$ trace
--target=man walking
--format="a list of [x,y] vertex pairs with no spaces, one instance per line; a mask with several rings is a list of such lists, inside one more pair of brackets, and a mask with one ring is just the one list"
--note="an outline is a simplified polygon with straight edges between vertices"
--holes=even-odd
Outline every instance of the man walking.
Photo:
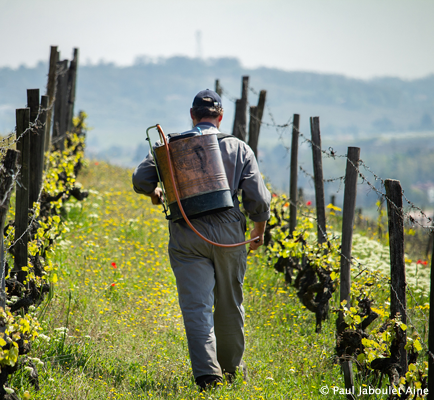
[[[194,233],[184,220],[180,222],[169,222],[170,239],[169,244],[169,253],[171,265],[176,278],[180,306],[184,320],[193,372],[196,383],[203,389],[214,386],[222,380],[224,373],[231,382],[235,376],[237,369],[242,369],[246,374],[246,367],[242,359],[245,346],[244,332],[243,283],[246,267],[247,254],[245,246],[229,248],[216,247],[206,242]],[[250,244],[250,250],[256,250],[263,242],[263,236],[269,215],[270,194],[263,181],[253,152],[247,144],[233,136],[220,134],[219,128],[223,117],[223,110],[220,95],[208,89],[198,93],[194,99],[190,114],[194,125],[193,129],[183,133],[217,134],[220,149],[234,204],[232,209],[196,218],[191,221],[195,228],[208,238],[216,242],[227,244],[245,241],[246,220],[243,213],[239,210],[238,191],[241,190],[243,205],[254,225],[251,236],[260,238]],[[133,175],[133,184],[135,192],[150,196],[153,204],[161,204],[162,190],[157,186],[158,178],[153,158],[150,153],[136,169]]]

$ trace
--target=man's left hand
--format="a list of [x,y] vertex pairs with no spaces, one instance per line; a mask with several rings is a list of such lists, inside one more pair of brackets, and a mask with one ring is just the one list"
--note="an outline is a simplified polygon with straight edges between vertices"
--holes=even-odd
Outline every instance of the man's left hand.
[[163,192],[161,188],[160,187],[156,187],[153,192],[149,195],[151,198],[152,204],[155,205],[162,205],[163,203]]

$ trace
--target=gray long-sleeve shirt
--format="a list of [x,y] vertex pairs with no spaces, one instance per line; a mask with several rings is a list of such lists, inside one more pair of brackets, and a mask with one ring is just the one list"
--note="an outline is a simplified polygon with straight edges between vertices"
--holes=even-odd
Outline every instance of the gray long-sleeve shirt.
[[[257,222],[265,221],[269,219],[270,213],[269,209],[271,196],[263,181],[254,153],[247,144],[233,136],[227,135],[218,140],[227,177],[235,207],[238,207],[238,190],[241,189],[243,206],[248,213],[251,220]],[[139,165],[134,172],[132,178],[134,190],[138,193],[145,194],[151,194],[156,187],[158,182],[158,177],[152,155],[150,153]],[[184,134],[198,131],[204,134],[217,134],[221,132],[213,125],[207,122],[198,124],[190,131],[184,132]]]

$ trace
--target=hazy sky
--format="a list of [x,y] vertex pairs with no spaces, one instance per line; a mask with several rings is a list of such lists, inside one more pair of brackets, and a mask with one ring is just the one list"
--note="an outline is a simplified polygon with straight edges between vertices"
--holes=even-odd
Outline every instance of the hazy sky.
[[80,47],[80,63],[114,62],[119,65],[130,65],[140,54],[154,58],[178,55],[212,57],[237,57],[245,67],[269,66],[290,70],[303,70],[343,74],[354,77],[369,78],[376,76],[396,76],[404,78],[415,78],[434,73],[434,0],[220,0],[0,0],[0,66],[34,65],[39,60],[48,60],[49,45],[58,45],[63,58],[70,58],[74,47]]

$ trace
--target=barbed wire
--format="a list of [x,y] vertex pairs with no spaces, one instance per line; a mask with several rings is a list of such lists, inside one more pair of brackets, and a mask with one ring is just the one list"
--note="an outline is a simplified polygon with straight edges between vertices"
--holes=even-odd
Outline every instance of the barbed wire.
[[4,154],[6,149],[10,148],[20,140],[23,136],[29,132],[40,129],[46,127],[47,122],[42,123],[40,120],[42,113],[50,111],[54,106],[55,102],[54,99],[50,106],[44,108],[40,106],[36,117],[34,122],[30,122],[28,127],[17,137],[16,136],[17,132],[16,129],[10,134],[1,140],[0,139],[0,143],[15,137],[12,141],[5,146],[0,146],[0,152]]
[[[422,335],[420,335],[408,312],[408,308],[403,305],[398,295],[396,290],[393,286],[391,280],[383,278],[382,280],[389,286],[394,293],[399,304],[404,312],[408,322],[414,330],[419,338],[420,342],[424,347],[428,356],[434,360],[434,355],[430,350],[429,352],[429,347],[422,338]],[[349,258],[341,252],[339,248],[335,246],[335,250],[339,256],[347,261],[349,265],[356,266],[359,270],[357,277],[361,274],[365,272],[372,273],[371,269],[365,266],[358,260],[353,257]],[[300,212],[300,215],[315,220],[319,229],[329,248],[333,245],[330,242],[330,238],[328,237],[327,232],[324,231],[318,221],[318,218],[313,215]],[[425,321],[429,324],[429,322],[426,316],[421,309],[412,292],[411,288],[407,283],[406,288],[406,292],[410,293],[410,295],[419,307],[424,317]],[[287,199],[290,204],[297,206],[300,204],[299,202],[295,203],[290,199]],[[336,236],[331,239],[335,239],[338,237]]]
[[[261,126],[263,125],[268,127],[279,128],[286,128],[292,125],[291,121],[292,117],[288,120],[288,122],[284,124],[280,124],[280,125],[276,123],[270,107],[266,103],[265,106],[266,107],[272,123],[270,123],[263,121],[257,117],[249,113],[250,116],[258,122]],[[223,96],[224,96],[228,99],[233,103],[235,104],[238,99],[230,94],[229,94],[227,90],[220,86],[221,91]],[[249,90],[256,94],[260,94],[253,89],[253,88],[249,88]],[[247,99],[246,104],[249,108],[251,105]]]
[[[366,175],[362,173],[360,166],[362,167],[373,175],[375,180],[380,182],[382,187],[385,187],[385,180],[373,171],[363,160],[359,160],[357,166],[349,159],[347,154],[338,154],[331,146],[326,150],[321,148],[295,126],[293,126],[293,129],[298,132],[299,136],[304,140],[303,143],[308,143],[312,146],[315,146],[323,154],[329,158],[335,159],[338,158],[346,158],[355,169],[362,181],[362,183],[367,185],[371,191],[373,191],[381,198],[387,200],[391,207],[395,208],[400,215],[401,211],[403,220],[407,219],[412,224],[418,225],[423,229],[430,231],[434,230],[434,226],[428,226],[420,222],[408,212],[405,212],[404,208],[399,207],[391,201],[385,193],[379,189],[368,179]],[[278,130],[293,125],[290,118],[286,124],[278,125],[275,120],[270,107],[266,104],[269,115],[272,123],[264,123],[254,116],[261,124],[266,124],[267,126],[276,128],[279,138],[283,140],[283,131]],[[433,218],[429,217],[422,209],[408,199],[403,190],[401,188],[401,193],[411,210],[417,210],[422,217],[429,223],[433,223]],[[226,90],[222,88],[222,93],[232,101],[236,102],[235,98],[229,94]],[[326,182],[340,181],[342,183],[345,178],[342,177],[325,180],[323,181]],[[258,91],[249,86],[249,90],[256,95],[260,95]],[[312,178],[313,176],[300,167],[301,170],[308,176]],[[283,145],[287,152],[289,152],[290,148],[289,146]]]
[[[360,170],[356,164],[349,158],[347,158],[348,162],[354,167],[362,181],[362,182],[367,184],[371,190],[375,191],[380,197],[387,201],[388,204],[397,211],[398,215],[404,222],[406,217],[410,223],[418,225],[422,228],[431,232],[434,228],[431,226],[427,226],[420,222],[412,216],[409,212],[405,212],[404,208],[397,205],[387,196],[387,194],[376,188]],[[432,218],[427,216],[421,209],[409,200],[407,198],[404,193],[404,189],[401,189],[401,194],[406,200],[410,207],[411,208],[417,209],[420,213],[428,222],[432,222],[434,220]],[[380,181],[382,187],[385,187],[385,180],[375,175],[376,179]],[[362,166],[366,166],[366,165],[362,160]]]
[[6,171],[4,164],[2,163],[0,167],[3,171],[4,170],[7,175],[12,178],[12,181],[9,187],[5,192],[2,201],[1,199],[0,207],[3,207],[9,194],[12,190],[16,181],[17,181],[21,169],[21,165],[18,165],[15,173],[13,172]]
[[55,144],[61,141],[62,140],[66,139],[68,136],[68,132],[65,133],[65,134],[57,136],[51,140],[51,144]]
[[[299,135],[304,138],[304,140],[317,148],[328,157],[333,159],[340,158],[346,158],[348,162],[352,165],[357,172],[363,183],[366,183],[372,191],[373,190],[379,196],[387,200],[389,204],[397,210],[403,212],[403,218],[408,218],[411,224],[416,224],[427,230],[433,230],[433,227],[427,226],[418,222],[415,218],[392,202],[385,193],[378,189],[369,180],[361,171],[358,165],[360,165],[374,176],[375,180],[380,182],[382,187],[385,187],[385,180],[375,173],[363,160],[359,160],[357,165],[349,158],[347,154],[343,155],[338,155],[335,150],[330,146],[327,152],[299,131]],[[432,217],[427,216],[424,211],[413,203],[405,196],[404,192],[401,188],[401,194],[412,209],[418,210],[420,214],[429,222],[433,221]]]
[[[298,131],[299,136],[312,146],[316,146],[324,155],[335,160],[337,158],[346,158],[357,172],[358,176],[362,179],[362,183],[365,184],[381,198],[387,201],[390,206],[396,209],[397,213],[403,220],[407,218],[411,224],[417,224],[424,229],[434,230],[432,226],[426,226],[415,219],[410,213],[405,211],[403,207],[398,207],[382,190],[377,189],[376,185],[371,183],[369,179],[362,173],[361,168],[363,168],[367,171],[372,174],[375,180],[381,182],[381,187],[385,188],[385,180],[375,173],[372,170],[363,160],[359,160],[357,165],[346,155],[339,155],[332,147],[328,147],[328,151],[323,149],[301,132],[293,125],[293,129]],[[434,361],[434,354],[430,351],[428,346],[420,334],[408,311],[407,307],[403,305],[390,279],[387,279],[387,283],[390,287],[405,314],[406,319],[418,337],[426,352],[429,357]],[[260,124],[275,128],[281,140],[284,133],[278,128],[286,128],[291,124],[278,125],[272,113],[270,108],[267,103],[267,110],[272,124],[261,122],[255,115],[250,115],[250,117],[256,118]],[[371,270],[353,257],[350,259],[343,254],[338,248],[337,250],[339,255],[351,265],[358,268],[359,272],[356,277],[365,272],[372,273]],[[417,210],[423,218],[432,223],[433,219],[427,216],[424,211],[409,200],[401,188],[401,194],[409,206],[411,210]],[[417,301],[410,286],[406,284],[406,291],[411,297],[416,304],[423,316],[425,322],[429,324],[428,318]],[[303,216],[314,219],[323,237],[330,247],[330,240],[327,235],[323,230],[316,217],[303,213],[299,214]],[[299,166],[300,170],[309,178],[314,179],[314,176],[306,171],[302,166]],[[343,182],[345,178],[342,177],[322,181],[338,181]],[[298,208],[298,204],[289,199],[290,203]],[[259,95],[253,88],[249,88],[252,93]],[[284,146],[288,153],[291,147]]]
[[[19,238],[15,239],[12,243],[8,248],[4,249],[4,245],[1,250],[3,254],[2,253],[3,260],[3,264],[1,267],[0,282],[3,282],[5,278],[6,264],[7,260],[6,259],[6,252],[10,250],[20,240],[29,232],[33,225],[33,222],[37,219],[36,212],[36,206],[29,210],[27,210],[32,212],[32,218],[25,231],[21,234]],[[10,192],[18,181],[19,173],[21,166],[18,164],[17,173],[13,175],[13,180],[8,190]],[[41,198],[44,188],[42,184],[41,186],[36,203],[40,203]],[[8,234],[6,238],[4,238],[3,243],[12,235],[12,232],[17,232],[13,228]],[[0,295],[3,296],[3,292],[0,291]],[[2,231],[0,234],[5,235]],[[44,180],[43,176],[42,183]],[[4,200],[2,204],[4,204]]]
[[[10,148],[16,143],[28,132],[33,130],[42,128],[46,126],[46,122],[42,124],[40,121],[41,114],[52,110],[54,106],[57,92],[57,84],[55,84],[54,87],[53,99],[47,108],[43,108],[40,104],[37,115],[34,121],[29,123],[29,127],[22,132],[19,137],[16,137],[16,128],[9,134],[0,140],[0,153],[4,154],[4,150]],[[59,68],[59,64],[55,71],[55,76],[54,80],[56,83],[59,76],[63,76],[68,73],[69,67]],[[1,144],[11,139],[14,138],[12,142],[7,144],[6,146],[1,146]]]
[[[359,165],[371,173],[374,177],[376,181],[380,181],[382,187],[385,187],[385,180],[373,172],[371,168],[362,160],[358,161],[357,165],[349,158],[347,154],[340,155],[331,147],[329,147],[328,151],[323,149],[298,130],[299,135],[312,146],[314,146],[322,152],[326,156],[333,159],[340,158],[346,158],[348,162],[352,165],[362,180],[362,183],[366,183],[372,191],[374,191],[379,197],[384,199],[394,208],[400,213],[402,210],[402,217],[403,219],[407,218],[410,223],[419,225],[423,229],[432,231],[434,228],[431,226],[427,226],[420,222],[402,208],[393,203],[384,192],[376,188],[376,186],[370,182],[368,178],[361,172]],[[405,196],[404,192],[401,188],[401,194],[412,209],[418,210],[420,214],[429,222],[433,222],[433,219],[425,214],[422,209],[413,203]],[[294,129],[298,129],[295,126]],[[340,178],[336,178],[337,181]]]
[[[8,135],[0,140],[0,145],[5,142],[8,142],[6,146],[0,146],[0,154],[4,155],[8,149],[14,145],[29,132],[41,130],[47,126],[47,120],[43,124],[40,120],[42,114],[51,111],[55,105],[55,101],[57,92],[57,83],[54,86],[54,90],[53,97],[48,107],[39,106],[38,112],[33,122],[30,122],[28,127],[18,136],[16,128]],[[26,229],[18,238],[14,239],[7,249],[2,248],[3,264],[1,267],[0,282],[3,282],[5,277],[6,259],[6,252],[15,246],[31,229],[37,217],[36,206],[26,212],[31,211],[32,215],[31,220]],[[18,165],[17,172],[12,175],[12,181],[2,200],[1,205],[3,205],[9,193],[12,191],[15,184],[22,186],[19,181],[21,165]],[[54,81],[56,82],[59,76],[65,75],[69,70],[68,65],[64,68],[59,68],[59,63],[56,68]],[[40,204],[42,194],[44,190],[44,186],[42,184],[35,204]],[[7,236],[3,241],[8,240],[12,233],[17,231],[14,229],[9,232]],[[45,171],[42,178],[42,182],[44,182]],[[40,133],[45,135],[45,130]],[[4,168],[3,163],[0,168]],[[3,231],[1,234],[4,235]],[[10,141],[13,137],[14,139]]]
[[[28,233],[37,217],[36,214],[36,208],[33,208],[28,211],[32,211],[32,216],[31,220],[28,224],[28,226],[24,232],[19,236],[21,237],[16,238],[6,250],[7,251],[8,251],[13,247],[17,244],[16,243],[22,239],[26,233]],[[40,203],[41,198],[44,188],[42,184],[40,189],[36,203]]]
[[[329,183],[338,181],[342,182],[345,180],[345,176],[341,176],[341,177],[325,179],[323,179],[324,184],[325,183]],[[313,180],[315,180],[315,179],[314,175],[313,175],[306,170],[300,165],[299,164],[299,168],[305,175]]]
[[[348,157],[347,154],[339,154],[330,146],[327,151],[323,149],[300,131],[297,127],[293,126],[293,129],[297,131],[300,137],[304,139],[304,141],[315,147],[321,151],[321,153],[332,159],[341,158],[346,158],[353,166],[356,170],[363,183],[366,183],[370,189],[376,193],[380,198],[384,198],[393,207],[398,210],[403,212],[403,218],[407,218],[410,223],[419,225],[422,228],[432,231],[434,228],[431,226],[427,226],[420,222],[402,208],[402,209],[392,202],[383,191],[377,189],[361,171],[359,167],[354,164]],[[280,125],[277,124],[269,106],[267,104],[267,108],[272,124],[265,124],[268,126],[275,127],[280,139],[282,139],[282,132],[279,132],[278,128],[285,128],[293,124],[288,122],[288,123]],[[410,209],[417,210],[421,216],[429,222],[433,221],[432,217],[427,216],[423,210],[408,199],[402,189],[402,195],[407,203],[410,207]],[[358,164],[371,173],[374,177],[376,181],[380,181],[382,186],[385,187],[385,180],[373,172],[372,170],[363,160],[359,160]],[[228,94],[226,90],[222,88],[222,92],[232,101],[236,103],[236,99]],[[260,94],[256,90],[250,87],[249,90],[256,95]],[[342,181],[340,177],[338,178],[333,178],[327,181],[339,180]],[[289,153],[290,147],[284,146]],[[264,123],[263,122],[258,119],[258,122]]]
[[[401,195],[410,206],[411,209],[415,209],[419,211],[420,215],[424,217],[429,222],[433,222],[432,218],[427,216],[421,208],[417,206],[409,200],[406,196],[403,189],[402,191],[401,189]],[[370,169],[368,165],[361,160],[359,160],[359,164],[360,164],[368,171],[373,175],[376,181],[380,181],[382,186],[384,187],[385,185],[385,180],[384,180]],[[411,215],[410,217],[408,217],[411,223],[417,223]],[[381,193],[383,197],[387,199],[387,196],[383,193]],[[425,227],[423,228],[427,228],[431,230],[434,228],[430,227]],[[396,208],[398,206],[396,206],[392,203]],[[365,176],[365,180],[367,180],[366,178]],[[405,213],[408,214],[410,213]]]

